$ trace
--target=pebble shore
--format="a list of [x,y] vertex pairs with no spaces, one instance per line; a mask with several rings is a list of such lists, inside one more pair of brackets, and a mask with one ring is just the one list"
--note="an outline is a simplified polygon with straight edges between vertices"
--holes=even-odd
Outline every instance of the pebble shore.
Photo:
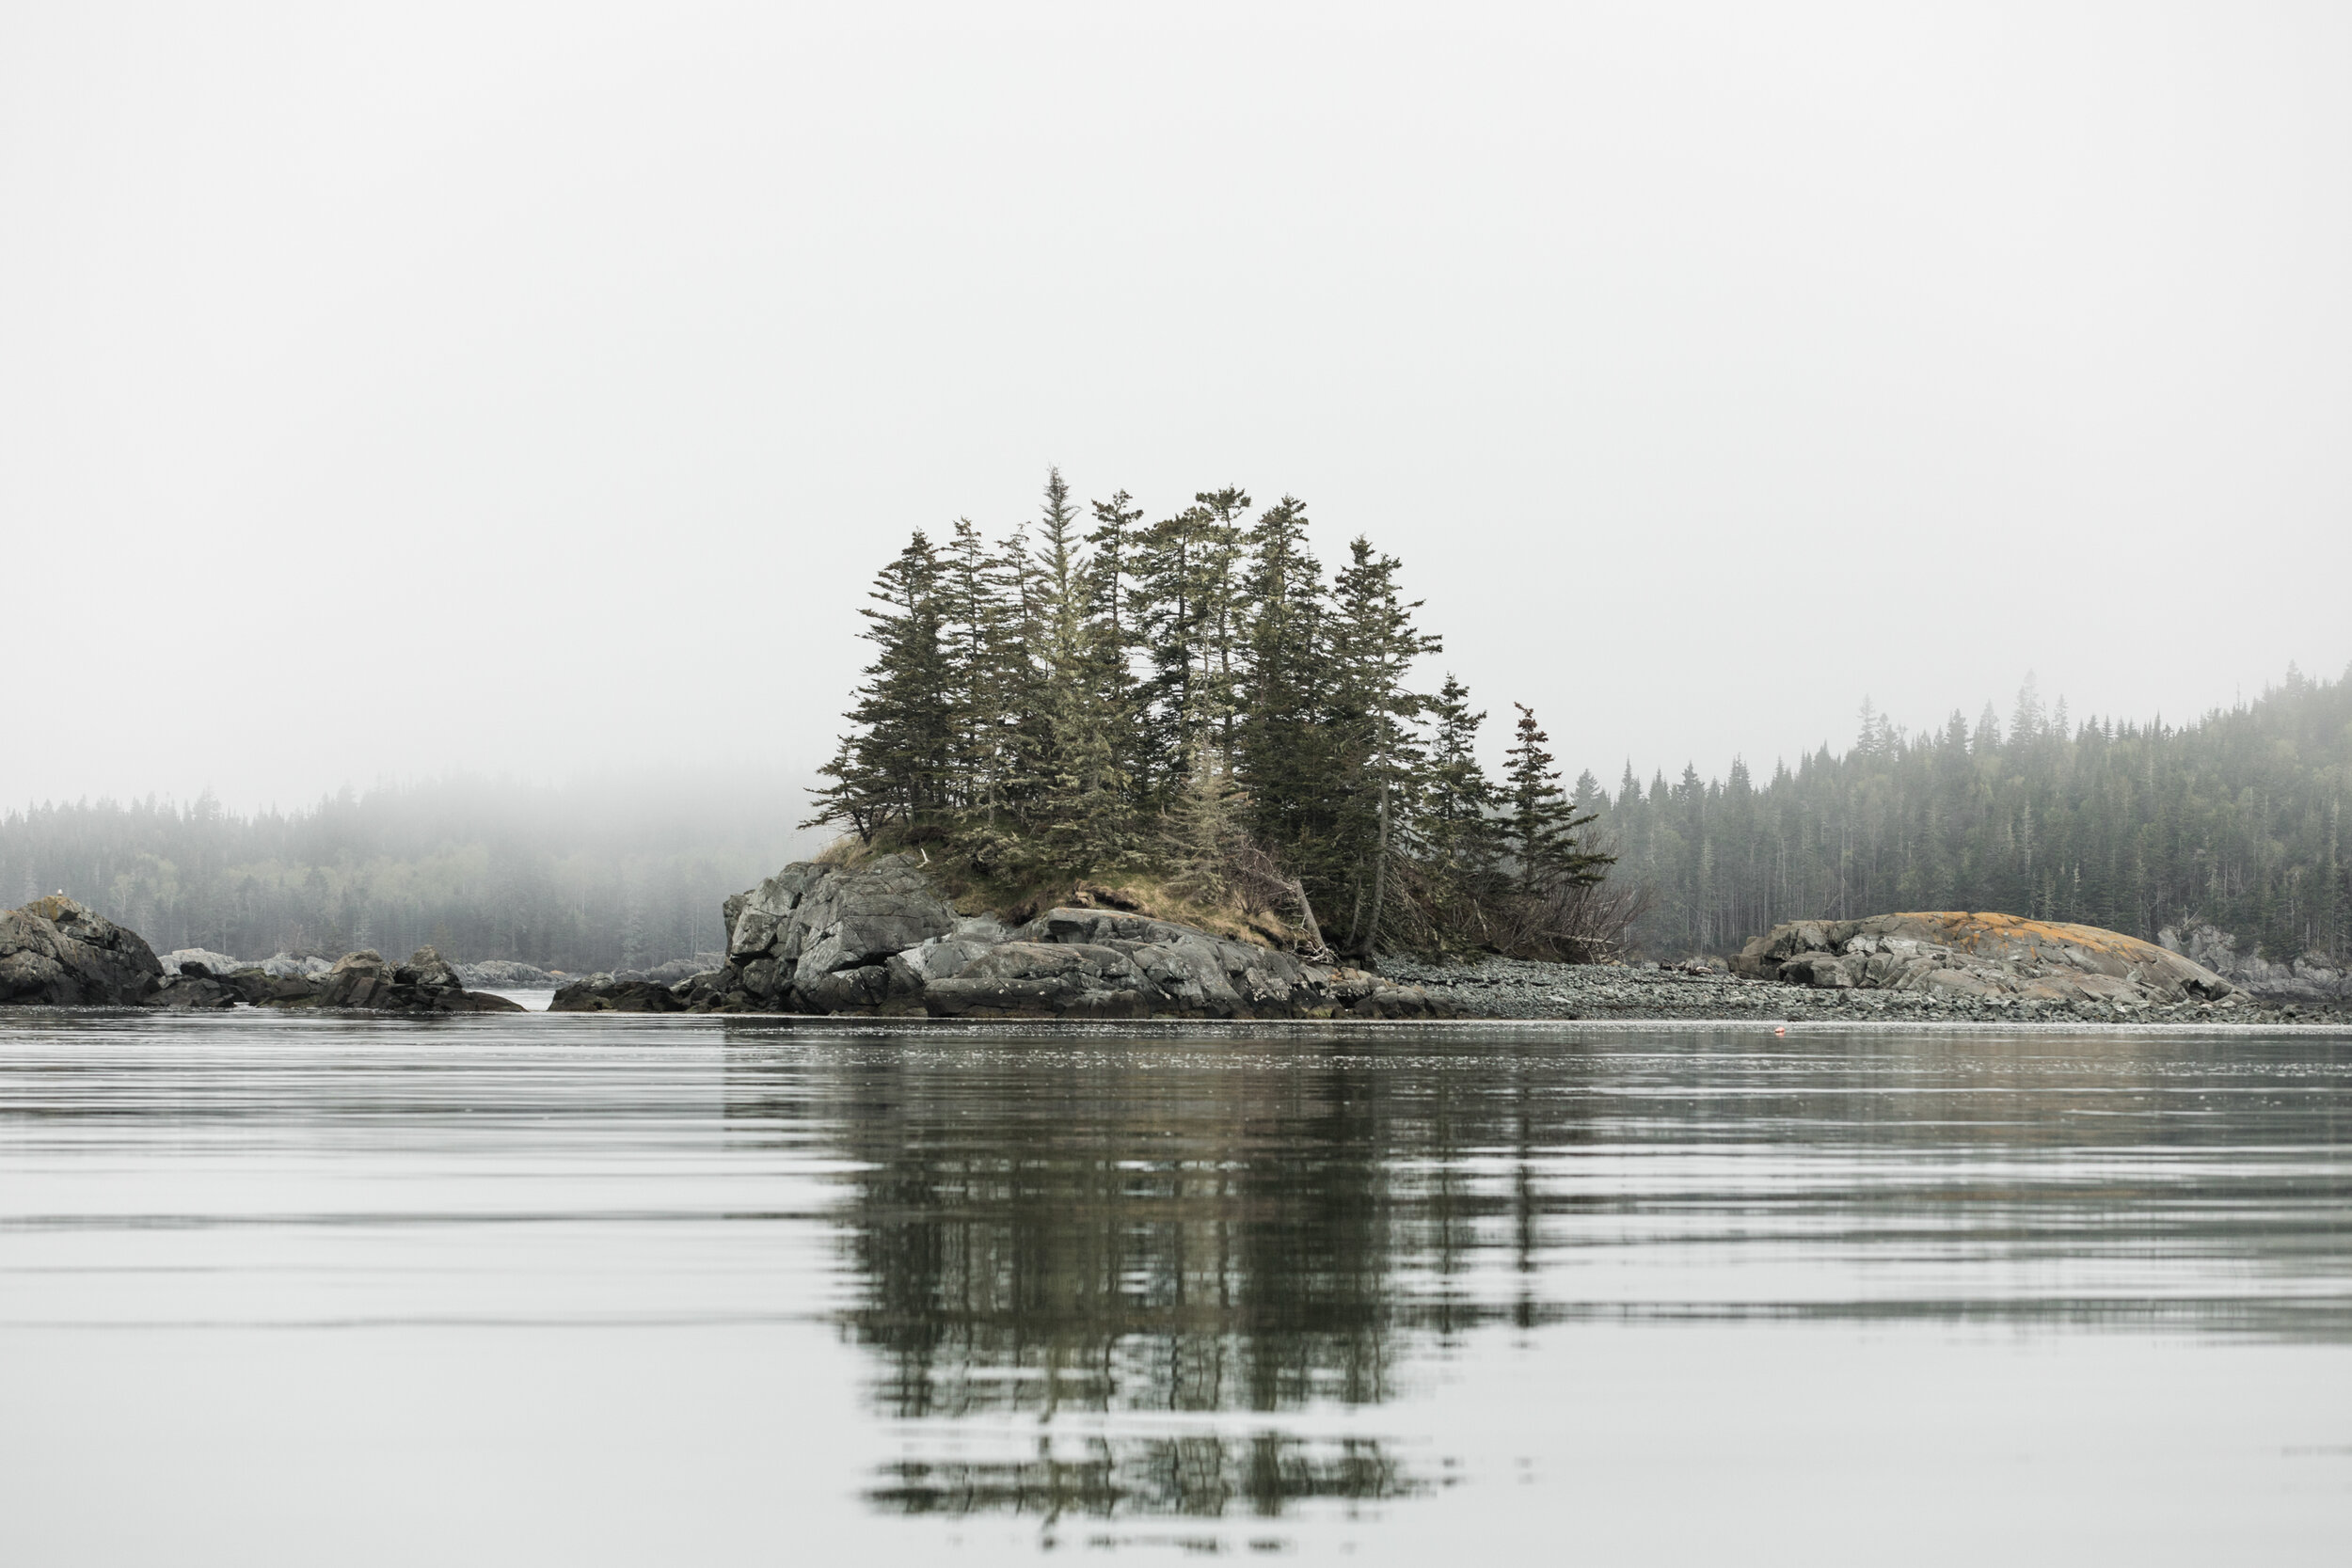
[[1432,1000],[1466,1017],[1510,1019],[1659,1019],[1861,1022],[2018,1022],[2216,1024],[2327,1023],[2352,1026],[2352,1013],[2340,1006],[2312,1004],[2271,1006],[2243,994],[2217,1002],[2143,1006],[2087,1002],[2071,1006],[1883,990],[1824,990],[1672,966],[1574,965],[1494,958],[1473,965],[1436,965],[1384,958],[1379,969],[1384,978],[1423,989]]

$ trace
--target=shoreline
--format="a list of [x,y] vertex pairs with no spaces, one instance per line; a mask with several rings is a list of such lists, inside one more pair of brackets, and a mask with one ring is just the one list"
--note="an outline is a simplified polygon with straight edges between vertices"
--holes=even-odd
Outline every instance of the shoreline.
[[1572,965],[1498,958],[1469,966],[1383,961],[1383,975],[1421,989],[1465,1018],[1494,1020],[1719,1022],[2054,1024],[2151,1027],[2236,1025],[2352,1027],[2352,1007],[2267,1004],[2252,998],[2136,1006],[2115,1004],[2036,1005],[1887,990],[1816,988],[1711,972],[1609,965]]
[[2001,1016],[1947,1008],[1910,1015],[1865,1006],[1819,1007],[1808,1011],[1588,1012],[1462,1014],[1448,1018],[1370,1018],[1343,1013],[1332,1017],[1079,1019],[1075,1018],[723,1012],[553,1012],[532,1007],[482,1014],[412,1013],[347,1008],[251,1006],[172,1011],[123,1005],[83,1006],[35,1005],[0,1009],[0,1037],[8,1020],[37,1022],[69,1019],[212,1020],[230,1024],[259,1017],[423,1025],[434,1029],[476,1028],[531,1019],[594,1020],[593,1028],[684,1025],[758,1026],[789,1032],[875,1034],[946,1032],[973,1037],[1070,1036],[1099,1037],[1131,1033],[1282,1036],[1410,1033],[1457,1035],[1486,1030],[1541,1031],[1575,1024],[1653,1032],[1724,1028],[1785,1029],[1788,1036],[1887,1031],[2094,1037],[2180,1033],[2228,1036],[2289,1034],[2352,1038],[2352,1018],[2340,1014],[2277,1018],[2249,1009],[2182,1009],[2181,1014],[2111,1019],[2080,1017],[2065,1009]]

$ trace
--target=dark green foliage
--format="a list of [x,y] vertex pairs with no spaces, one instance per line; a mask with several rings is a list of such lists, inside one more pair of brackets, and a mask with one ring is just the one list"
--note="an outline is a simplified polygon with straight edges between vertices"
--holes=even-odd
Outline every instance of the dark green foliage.
[[1553,757],[1545,748],[1550,738],[1538,725],[1532,708],[1514,703],[1519,714],[1506,768],[1505,793],[1509,810],[1502,829],[1503,843],[1516,866],[1518,890],[1527,896],[1541,896],[1560,887],[1597,884],[1614,857],[1581,849],[1577,832],[1596,820],[1595,813],[1579,814],[1562,788]]
[[[1190,506],[1148,527],[1124,491],[1091,506],[1096,526],[1080,546],[1069,489],[1051,473],[1036,549],[1020,534],[993,556],[963,523],[946,558],[952,610],[926,619],[916,583],[929,557],[920,536],[879,581],[867,636],[877,645],[816,819],[900,842],[945,842],[985,875],[1029,866],[1078,876],[1120,866],[1156,867],[1188,896],[1247,898],[1351,953],[1548,931],[1545,918],[1497,918],[1499,903],[1546,896],[1597,863],[1575,844],[1576,822],[1545,817],[1539,863],[1522,868],[1489,820],[1496,802],[1473,754],[1479,716],[1454,680],[1434,699],[1413,687],[1413,667],[1440,643],[1415,625],[1420,603],[1403,597],[1399,562],[1356,539],[1345,566],[1327,582],[1307,543],[1305,503],[1288,496],[1249,518],[1250,497],[1235,485],[1196,494]],[[934,734],[955,738],[935,765],[922,749]]]
[[[996,674],[976,652],[996,645],[996,597],[975,587],[950,595],[977,566],[960,555],[946,585],[932,546],[918,530],[898,558],[879,573],[869,595],[880,607],[862,610],[870,625],[864,635],[878,650],[849,716],[858,729],[820,771],[836,782],[820,794],[828,819],[837,816],[866,836],[888,822],[913,823],[949,801],[952,784],[994,775],[1006,744],[997,719]],[[961,646],[949,644],[950,624]]]
[[1588,787],[1600,837],[1618,846],[1623,874],[1657,890],[1637,937],[1654,954],[1728,950],[1779,920],[1916,910],[1976,910],[2090,924],[2152,939],[2168,924],[2204,919],[2283,959],[2314,948],[2342,962],[2352,941],[2352,894],[2343,836],[2347,794],[2352,794],[2352,677],[2312,682],[2291,669],[2284,684],[2257,701],[2180,727],[2094,720],[2074,726],[2062,702],[2046,713],[2030,679],[2016,698],[2006,736],[1989,703],[1973,729],[1957,711],[1939,728],[1911,737],[1867,708],[1856,745],[1839,757],[1824,747],[1758,786],[1741,762],[1723,781],[1702,782],[1692,768],[1642,789],[1629,768],[1614,799]]

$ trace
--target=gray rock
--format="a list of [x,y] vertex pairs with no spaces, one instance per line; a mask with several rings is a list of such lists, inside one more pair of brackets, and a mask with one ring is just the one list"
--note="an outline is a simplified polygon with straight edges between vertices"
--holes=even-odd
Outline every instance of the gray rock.
[[1741,975],[1827,990],[1869,989],[2005,1005],[2014,1000],[2051,1005],[2096,1004],[2133,1007],[2222,999],[2234,990],[2228,980],[2174,951],[2101,928],[1989,913],[1935,912],[1894,914],[1851,921],[1787,922],[1748,943],[1732,966]]
[[1126,952],[1105,944],[1017,941],[1007,942],[977,957],[955,975],[925,984],[920,994],[925,1009],[940,1016],[1122,1018],[1149,1017],[1166,997]]
[[405,964],[392,965],[372,949],[344,955],[324,976],[310,1001],[322,1007],[430,1013],[522,1011],[521,1006],[504,998],[466,990],[453,969],[430,945],[417,950]]
[[147,1006],[180,1010],[216,1010],[233,1007],[244,999],[236,989],[212,976],[202,964],[185,962],[180,974],[166,976],[157,990],[146,1000]]
[[[930,940],[953,935],[962,922],[931,887],[916,863],[904,856],[886,856],[854,868],[811,863],[795,864],[725,904],[723,911],[730,933],[726,964],[739,979],[733,989],[745,1006],[782,1011],[839,1011],[879,1007],[893,997],[887,960]],[[863,969],[884,972],[836,981],[828,977]],[[983,933],[970,939],[987,945]]]
[[566,978],[527,963],[514,960],[495,959],[453,966],[461,981],[469,989],[548,989],[560,985]]
[[253,966],[245,961],[224,954],[200,948],[183,948],[157,955],[163,973],[167,976],[182,974],[184,963],[199,963],[214,975],[224,974]]
[[294,957],[281,951],[253,966],[274,978],[287,976],[321,977],[332,968],[331,961],[313,955]]
[[2313,949],[2283,961],[2267,958],[2255,947],[2241,951],[2238,940],[2210,924],[2200,922],[2184,928],[2167,927],[2158,933],[2159,945],[2216,973],[2260,1000],[2271,1004],[2352,1003],[2352,970],[2335,964],[2327,954]]
[[1012,931],[993,919],[959,917],[931,889],[917,863],[890,856],[854,869],[799,863],[724,903],[730,947],[723,970],[682,983],[688,1005],[700,1010],[928,1015],[944,1017],[1251,1018],[1329,1016],[1371,1000],[1371,1016],[1446,1016],[1453,1005],[1411,987],[1380,988],[1373,976],[1304,962],[1291,955],[1118,910],[1057,907]]
[[601,974],[557,988],[548,1009],[552,1012],[614,1012],[666,1013],[687,1011],[691,1002],[667,985],[642,979],[616,979],[609,974]]
[[1306,963],[1289,954],[1210,935],[1194,928],[1132,914],[1096,909],[1058,908],[1042,914],[1014,933],[1016,942],[1103,945],[1125,953],[1159,996],[1152,1011],[1163,1016],[1222,1018],[1306,1016],[1328,1012],[1342,1004],[1332,991],[1333,969]]
[[151,948],[137,934],[109,921],[71,898],[53,895],[0,915],[0,1005],[71,1006],[134,1006],[145,1003],[163,984],[164,970]]

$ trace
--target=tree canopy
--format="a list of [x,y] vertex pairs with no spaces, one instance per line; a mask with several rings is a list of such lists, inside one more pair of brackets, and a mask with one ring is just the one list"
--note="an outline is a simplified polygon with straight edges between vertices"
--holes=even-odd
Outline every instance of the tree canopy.
[[871,653],[813,818],[879,843],[943,847],[977,873],[1014,881],[1155,869],[1199,897],[1239,895],[1279,912],[1312,944],[1360,955],[1384,946],[1559,945],[1579,891],[1597,883],[1610,857],[1584,844],[1551,758],[1538,750],[1515,760],[1512,790],[1497,791],[1481,768],[1468,690],[1449,674],[1434,695],[1416,683],[1422,665],[1442,650],[1402,585],[1402,563],[1359,536],[1328,576],[1310,548],[1306,503],[1289,495],[1263,507],[1233,485],[1196,493],[1191,504],[1152,523],[1124,491],[1091,504],[1089,531],[1058,471],[1049,474],[1039,522],[992,545],[962,520],[942,548],[921,531],[877,574],[865,612]]

